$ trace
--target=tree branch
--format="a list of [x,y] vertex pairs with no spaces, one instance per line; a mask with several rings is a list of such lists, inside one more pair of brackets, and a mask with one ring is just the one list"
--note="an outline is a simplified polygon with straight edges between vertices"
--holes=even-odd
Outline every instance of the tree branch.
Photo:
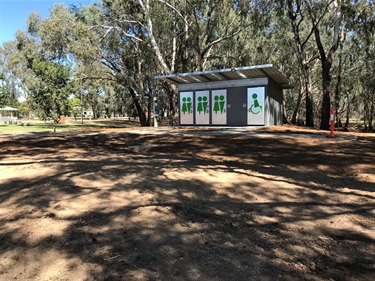
[[179,17],[185,22],[185,24],[189,25],[188,23],[181,13],[173,6],[165,0],[157,0],[160,2],[164,4],[175,12],[176,12]]

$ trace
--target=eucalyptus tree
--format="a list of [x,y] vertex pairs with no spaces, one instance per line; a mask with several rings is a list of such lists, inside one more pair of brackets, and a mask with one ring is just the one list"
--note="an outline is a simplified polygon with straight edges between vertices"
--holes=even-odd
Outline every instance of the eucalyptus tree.
[[[333,72],[336,77],[334,77],[335,85],[334,106],[336,110],[336,126],[343,125],[344,129],[348,129],[350,122],[350,118],[354,117],[358,118],[360,113],[358,109],[364,107],[361,107],[362,102],[359,95],[363,88],[359,82],[361,79],[361,68],[362,60],[358,46],[356,42],[356,37],[353,33],[351,36],[347,36],[346,41],[347,41],[346,45],[340,44],[338,55],[338,62],[335,68],[333,66]],[[345,120],[344,125],[341,120]]]
[[[131,97],[136,108],[142,125],[148,125],[150,114],[146,114],[150,107],[149,97],[156,96],[155,90],[157,87],[153,81],[153,77],[158,74],[167,74],[220,67],[231,61],[231,66],[239,62],[245,64],[250,63],[244,51],[240,60],[236,50],[243,51],[237,44],[240,39],[240,34],[254,30],[260,31],[258,19],[250,18],[247,14],[258,15],[262,5],[251,6],[249,1],[209,0],[200,1],[196,0],[187,1],[161,0],[108,1],[104,0],[102,6],[92,5],[79,8],[74,11],[75,19],[67,11],[60,8],[56,10],[48,21],[55,24],[47,29],[44,45],[55,46],[55,53],[62,54],[66,46],[77,60],[76,78],[82,81],[97,79],[112,81],[122,85],[124,94]],[[172,117],[175,112],[177,103],[176,90],[173,85],[163,84],[164,91],[168,96],[169,107]]]
[[[103,37],[110,37],[115,33],[121,35],[121,41],[130,42],[136,52],[141,51],[148,61],[156,63],[151,74],[168,74],[196,70],[204,70],[211,66],[210,61],[218,57],[217,47],[240,33],[246,28],[245,21],[241,20],[245,17],[240,5],[227,0],[193,0],[189,1],[165,0],[157,0],[111,1],[103,0],[103,9],[107,21],[99,26],[105,30]],[[164,88],[168,94],[170,108],[173,116],[177,102],[176,95],[176,90],[174,86],[165,84]],[[136,87],[140,90],[143,87]]]
[[[149,125],[150,120],[146,114],[147,108],[147,103],[145,97],[146,92],[145,83],[149,76],[147,76],[155,67],[152,61],[152,57],[148,56],[142,45],[137,41],[133,41],[116,28],[112,28],[114,24],[112,22],[118,20],[117,10],[102,9],[96,5],[92,5],[82,7],[74,10],[75,25],[71,25],[75,38],[69,45],[70,50],[77,62],[76,77],[84,86],[90,85],[110,82],[119,85],[116,87],[122,96],[133,99],[133,103],[136,108],[141,125],[145,126]],[[134,27],[130,27],[126,30],[135,36],[141,32]],[[103,88],[96,88],[102,92]]]
[[321,83],[322,99],[318,102],[321,106],[320,115],[320,129],[329,129],[329,122],[331,102],[331,95],[332,67],[335,62],[334,56],[340,45],[344,40],[346,31],[344,10],[345,5],[350,5],[349,1],[341,0],[325,0],[321,1],[311,0],[289,0],[285,1],[275,1],[280,4],[279,9],[286,8],[287,13],[294,36],[295,48],[303,78],[305,97],[306,95],[306,126],[314,126],[314,107],[312,80],[314,62],[318,58],[320,62]]
[[[311,45],[311,37],[313,33],[313,29],[309,23],[305,21],[304,6],[304,0],[286,0],[286,6],[287,16],[290,22],[291,29],[293,33],[293,39],[295,47],[295,54],[297,55],[300,72],[302,76],[302,86],[299,91],[297,106],[299,105],[303,91],[305,95],[306,117],[306,126],[313,127],[314,125],[314,117],[312,85],[312,75],[311,71],[316,57],[316,51]],[[296,120],[296,111],[295,111],[292,118],[294,123]]]
[[54,132],[56,132],[56,124],[58,124],[62,115],[67,115],[69,108],[69,102],[68,98],[71,92],[70,73],[69,68],[53,62],[47,61],[33,62],[33,69],[36,81],[30,88],[31,93],[34,103],[34,108],[41,120],[53,120],[54,128]]
[[4,79],[5,77],[3,73],[1,71],[0,74],[0,108],[6,105],[6,104],[8,97],[7,88],[6,90]]
[[[305,1],[307,12],[312,25],[312,31],[314,35],[317,48],[318,49],[321,63],[322,79],[322,100],[320,128],[323,129],[329,129],[329,123],[331,103],[331,91],[330,86],[332,78],[331,73],[332,65],[334,62],[334,55],[338,48],[341,40],[344,40],[345,27],[343,23],[343,15],[342,10],[344,1],[338,0],[314,1],[306,0]],[[325,35],[329,34],[329,38],[325,43],[323,40],[322,30],[325,30]]]
[[41,59],[42,55],[40,51],[40,44],[39,39],[35,36],[35,32],[38,28],[40,21],[39,15],[35,13],[31,13],[26,23],[28,27],[27,31],[17,30],[14,42],[12,41],[4,42],[0,49],[0,61],[2,70],[5,76],[5,80],[15,99],[21,98],[26,100],[30,118],[32,111],[33,102],[29,94],[29,88],[33,85],[35,76],[32,68],[33,62]]
[[363,107],[363,116],[365,127],[371,130],[374,130],[375,110],[375,77],[374,79],[375,67],[375,3],[372,1],[367,1],[364,0],[356,2],[352,7],[352,11],[353,15],[351,24],[355,32],[353,35],[353,39],[356,51],[358,63],[358,69],[356,70],[359,74],[359,85],[355,89],[360,95]]
[[42,120],[52,119],[55,125],[58,123],[60,116],[67,113],[67,100],[71,83],[70,82],[70,73],[69,68],[62,59],[54,54],[50,54],[43,44],[41,36],[41,23],[39,15],[35,13],[31,13],[27,21],[27,32],[18,30],[16,34],[16,40],[5,45],[7,74],[12,75],[24,92],[27,93],[27,99],[30,103],[30,106]]

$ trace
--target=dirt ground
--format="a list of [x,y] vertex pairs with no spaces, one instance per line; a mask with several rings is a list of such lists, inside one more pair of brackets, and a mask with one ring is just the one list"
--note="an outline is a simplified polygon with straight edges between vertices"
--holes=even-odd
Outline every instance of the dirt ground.
[[[20,139],[0,138],[0,280],[267,280],[375,280],[375,141],[373,136],[356,138],[335,138],[285,137],[286,133],[307,133],[304,129],[285,127],[264,129],[259,132],[274,132],[275,136],[207,135],[191,134],[191,130],[172,130],[180,134],[147,135],[129,134],[66,135]],[[327,132],[308,131],[317,135]]]

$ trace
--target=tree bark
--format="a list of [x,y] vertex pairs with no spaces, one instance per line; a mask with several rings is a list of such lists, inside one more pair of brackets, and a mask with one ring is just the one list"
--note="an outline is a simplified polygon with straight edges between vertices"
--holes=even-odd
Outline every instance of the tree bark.
[[346,131],[348,129],[350,120],[350,104],[349,97],[347,97],[347,102],[346,115],[346,119],[344,127]]
[[137,111],[141,126],[150,126],[150,123],[148,122],[147,121],[146,115],[139,101],[139,99],[136,94],[136,93],[133,88],[130,87],[129,90],[134,102],[135,108],[136,106]]
[[300,87],[297,100],[296,106],[294,108],[291,120],[292,125],[293,124],[297,124],[297,116],[300,106],[303,94],[302,88]]
[[331,105],[330,96],[330,88],[329,90],[331,79],[330,71],[331,67],[331,62],[326,59],[322,59],[322,69],[323,87],[322,104],[320,129],[327,130],[329,130],[330,112],[330,103]]
[[343,44],[341,43],[339,44],[338,63],[337,78],[335,90],[334,102],[336,121],[337,126],[339,126],[340,122],[340,113],[339,115],[340,109],[340,93],[341,89],[342,73],[342,54]]
[[[321,16],[317,18],[315,13],[317,12],[311,5],[308,1],[305,1],[307,8],[313,27],[312,29],[314,34],[317,47],[319,51],[321,61],[322,73],[322,92],[323,90],[322,101],[321,116],[320,129],[329,130],[330,108],[331,104],[330,97],[331,69],[333,58],[334,53],[338,48],[340,41],[340,34],[341,12],[339,5],[337,0],[333,0],[327,4]],[[329,6],[332,2],[336,10],[334,16],[336,18],[333,33],[333,40],[328,52],[327,54],[322,43],[319,27],[319,23],[327,11]]]
[[312,92],[311,79],[310,72],[306,70],[305,79],[307,79],[307,82],[305,82],[305,87],[306,111],[306,126],[309,127],[314,127],[314,120],[313,101],[313,96]]
[[300,19],[298,23],[297,18],[298,13],[301,13],[299,0],[294,3],[294,1],[289,0],[287,4],[288,6],[288,16],[291,22],[291,25],[294,36],[294,39],[301,71],[303,75],[303,87],[305,91],[306,105],[306,127],[313,127],[314,125],[313,97],[312,90],[311,82],[310,65],[310,61],[307,59],[305,50],[304,48],[310,37],[311,32],[303,42],[300,37],[299,24],[302,22],[303,18]]

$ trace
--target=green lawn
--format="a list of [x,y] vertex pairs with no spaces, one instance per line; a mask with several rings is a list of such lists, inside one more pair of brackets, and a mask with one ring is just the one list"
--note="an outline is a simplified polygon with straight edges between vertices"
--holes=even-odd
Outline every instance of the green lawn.
[[[136,127],[140,124],[136,121],[129,121],[128,118],[124,119],[118,118],[116,119],[109,119],[87,120],[83,120],[83,125],[80,119],[75,120],[73,119],[66,119],[65,123],[61,123],[57,125],[56,133],[69,132],[79,131],[86,130],[92,130],[110,128],[121,128]],[[22,119],[24,120],[18,120],[17,124],[8,124],[0,123],[0,135],[9,134],[31,134],[38,133],[42,134],[47,133],[53,133],[53,122],[51,121],[43,122],[45,121]]]

